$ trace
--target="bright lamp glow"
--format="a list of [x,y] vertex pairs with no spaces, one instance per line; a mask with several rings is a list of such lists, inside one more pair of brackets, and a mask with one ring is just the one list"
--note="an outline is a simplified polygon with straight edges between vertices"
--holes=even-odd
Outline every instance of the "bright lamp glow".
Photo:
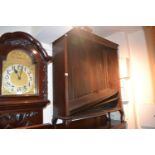
[[125,78],[129,78],[129,62],[128,58],[121,58],[119,59],[120,71],[120,77],[121,79]]

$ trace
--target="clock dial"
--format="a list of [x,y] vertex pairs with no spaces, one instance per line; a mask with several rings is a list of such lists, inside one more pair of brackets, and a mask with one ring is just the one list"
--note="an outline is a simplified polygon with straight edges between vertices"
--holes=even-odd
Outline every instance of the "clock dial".
[[9,65],[11,66],[7,67],[3,74],[3,78],[2,80],[4,84],[4,89],[10,93],[13,94],[23,94],[27,93],[32,89],[33,85],[33,79],[34,81],[32,72],[27,66],[20,64],[15,64],[13,65]]
[[31,58],[25,51],[21,50],[14,50],[10,52],[7,57],[7,60],[3,62],[2,79],[2,88],[1,86],[2,91],[2,95],[35,95],[36,93],[36,87],[35,66],[32,62]]

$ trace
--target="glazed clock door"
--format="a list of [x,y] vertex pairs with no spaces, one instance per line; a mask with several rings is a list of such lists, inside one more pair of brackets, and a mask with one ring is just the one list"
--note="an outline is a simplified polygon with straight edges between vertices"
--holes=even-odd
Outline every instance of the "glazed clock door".
[[2,93],[0,94],[5,95],[34,95],[37,93],[36,78],[36,68],[34,63],[33,65],[31,58],[26,52],[26,51],[18,49],[19,50],[14,50],[10,52],[9,53],[7,57],[6,61],[3,61],[2,68],[2,87],[1,89]]

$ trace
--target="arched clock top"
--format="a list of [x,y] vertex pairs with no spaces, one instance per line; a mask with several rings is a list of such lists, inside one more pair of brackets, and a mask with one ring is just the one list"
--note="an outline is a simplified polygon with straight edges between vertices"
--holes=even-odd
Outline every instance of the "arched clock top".
[[3,34],[0,38],[0,45],[6,46],[5,45],[9,46],[8,47],[8,53],[9,51],[9,50],[13,50],[15,48],[21,48],[27,50],[31,50],[33,55],[37,57],[36,58],[44,60],[46,62],[52,62],[52,57],[47,54],[45,50],[42,46],[40,42],[31,36],[30,34],[23,32],[17,31],[19,32],[7,33]]
[[18,63],[26,63],[31,64],[35,63],[34,56],[27,51],[28,50],[19,49],[16,49],[9,51],[6,56],[5,58],[5,62],[6,61],[12,62],[11,61],[15,62],[16,61]]

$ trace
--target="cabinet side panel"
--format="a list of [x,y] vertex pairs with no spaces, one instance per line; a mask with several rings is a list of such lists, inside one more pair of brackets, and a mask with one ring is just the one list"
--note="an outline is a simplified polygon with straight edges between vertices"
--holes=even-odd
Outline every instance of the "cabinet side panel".
[[54,41],[53,48],[53,89],[53,117],[58,117],[60,115],[65,115],[65,109],[66,111],[65,102],[65,79],[64,75],[65,71],[65,61],[64,57],[65,47],[65,39],[63,38],[55,42]]
[[[119,92],[118,96],[119,94],[119,99],[120,97],[120,83],[119,74],[118,59],[118,55],[117,50],[112,49],[108,48],[107,51],[107,58],[108,74],[108,79],[109,87],[118,91]],[[121,106],[121,101],[119,101],[118,105]]]

